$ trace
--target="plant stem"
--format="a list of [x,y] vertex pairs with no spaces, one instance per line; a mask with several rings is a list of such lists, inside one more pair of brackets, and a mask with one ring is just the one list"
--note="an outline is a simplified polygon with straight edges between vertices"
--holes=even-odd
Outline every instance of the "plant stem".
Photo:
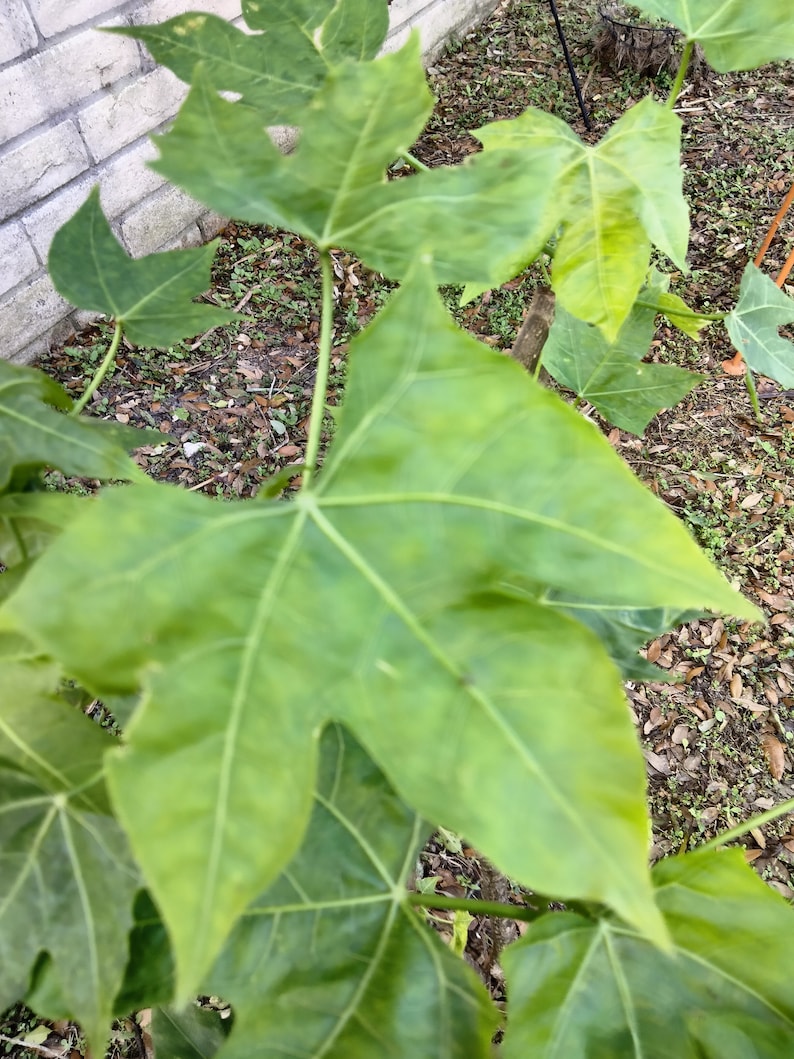
[[410,166],[417,171],[429,171],[430,167],[422,162],[409,152],[403,152],[400,157]]
[[685,45],[681,58],[675,80],[666,104],[668,109],[672,111],[674,108],[682,88],[689,63],[694,50],[695,44],[695,40],[688,40]]
[[548,913],[546,908],[535,909],[530,907],[485,900],[454,898],[433,894],[424,894],[416,892],[412,892],[407,895],[409,904],[430,909],[447,909],[457,911],[465,911],[477,916],[485,915],[522,921],[530,922]]
[[116,321],[112,341],[104,358],[84,393],[74,405],[69,414],[73,416],[79,415],[103,381],[115,360],[121,339],[123,327],[120,321]]
[[786,814],[794,812],[794,799],[789,799],[779,805],[740,824],[718,835],[696,848],[700,850],[716,849],[735,839],[747,834],[751,829],[759,827]]
[[316,374],[310,417],[310,422],[305,457],[306,468],[303,474],[302,489],[308,489],[317,468],[317,459],[321,441],[331,357],[333,314],[333,276],[331,256],[329,250],[320,250],[320,259],[322,282],[321,326]]
[[746,365],[745,378],[745,383],[753,410],[757,421],[762,422],[762,417],[754,379],[750,367]]

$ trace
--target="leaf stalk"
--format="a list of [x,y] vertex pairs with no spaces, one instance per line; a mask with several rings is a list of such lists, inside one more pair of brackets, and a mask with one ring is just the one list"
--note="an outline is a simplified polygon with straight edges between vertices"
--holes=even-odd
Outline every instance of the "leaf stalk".
[[790,799],[723,832],[706,842],[696,847],[700,851],[720,848],[736,838],[740,838],[749,833],[751,829],[760,827],[789,813],[794,813],[794,799]]
[[330,250],[322,249],[320,255],[322,286],[321,323],[317,366],[305,458],[306,469],[304,470],[301,489],[308,490],[316,472],[323,425],[330,367],[334,308],[333,303],[333,274]]
[[681,58],[675,80],[670,92],[666,105],[671,112],[674,108],[682,88],[688,67],[694,50],[695,44],[695,40],[688,40],[685,45]]
[[491,916],[529,922],[549,913],[547,908],[533,908],[525,906],[485,900],[447,897],[442,895],[411,892],[407,895],[409,905],[430,909],[443,909],[455,911],[464,911],[476,916]]
[[88,386],[83,394],[75,403],[68,415],[77,417],[83,410],[106,376],[114,362],[118,351],[123,331],[123,324],[117,320],[111,342],[106,354]]

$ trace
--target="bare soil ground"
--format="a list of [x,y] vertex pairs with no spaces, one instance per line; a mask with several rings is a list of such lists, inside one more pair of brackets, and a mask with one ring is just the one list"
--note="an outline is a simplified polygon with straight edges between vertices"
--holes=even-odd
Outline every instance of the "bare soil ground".
[[[651,357],[703,372],[709,376],[681,405],[654,418],[642,439],[602,424],[611,444],[656,494],[682,518],[727,576],[764,609],[768,623],[756,626],[703,616],[647,645],[647,657],[680,682],[627,685],[628,698],[647,759],[655,858],[684,850],[794,796],[794,395],[766,379],[757,380],[763,418],[755,420],[742,378],[727,374],[721,365],[733,355],[723,332],[710,328],[696,345],[663,325],[657,333]],[[172,445],[142,451],[138,459],[153,477],[226,498],[251,495],[272,475],[302,461],[318,329],[318,271],[314,249],[288,233],[231,224],[224,233],[209,299],[251,314],[253,323],[214,331],[166,351],[126,348],[95,398],[93,414],[141,426],[154,426],[172,437]],[[685,188],[692,208],[691,272],[673,277],[673,289],[695,309],[718,312],[735,302],[742,270],[753,256],[792,180],[794,168],[794,66],[778,65],[747,73],[718,75],[703,66],[687,84],[675,108],[684,123]],[[629,107],[649,91],[664,99],[673,80],[669,69],[643,74],[599,65],[593,48],[599,20],[592,0],[565,0],[561,14],[594,128],[585,130],[548,7],[544,0],[506,0],[488,22],[436,60],[429,72],[438,101],[432,121],[413,152],[429,166],[458,161],[479,148],[467,130],[535,105],[556,114],[592,143]],[[425,849],[420,876],[434,879],[438,893],[510,900],[515,891],[456,836],[441,835]],[[348,340],[372,317],[388,294],[388,285],[342,253],[336,255],[338,323],[330,404],[340,399]],[[539,275],[531,270],[458,313],[462,324],[496,348],[510,348]],[[741,839],[753,867],[784,896],[794,899],[794,818],[789,814]],[[89,327],[41,365],[78,396],[108,345],[108,327]],[[491,924],[476,920],[470,928],[467,954],[499,1001],[503,996],[497,949],[511,937],[496,935]],[[8,1055],[84,1055],[76,1028],[63,1024],[29,1047],[0,1043]],[[775,277],[794,242],[794,210],[768,251],[763,268]],[[143,1037],[134,1024],[122,1024],[108,1055],[144,1057]],[[6,1037],[23,1037],[39,1020],[17,1008],[0,1029]]]

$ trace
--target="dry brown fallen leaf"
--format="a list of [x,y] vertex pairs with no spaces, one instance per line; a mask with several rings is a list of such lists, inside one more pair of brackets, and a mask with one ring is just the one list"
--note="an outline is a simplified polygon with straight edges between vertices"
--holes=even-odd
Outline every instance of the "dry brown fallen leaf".
[[768,734],[761,736],[761,745],[768,763],[769,770],[773,777],[779,781],[782,777],[786,767],[785,754],[785,749],[782,743],[772,735]]

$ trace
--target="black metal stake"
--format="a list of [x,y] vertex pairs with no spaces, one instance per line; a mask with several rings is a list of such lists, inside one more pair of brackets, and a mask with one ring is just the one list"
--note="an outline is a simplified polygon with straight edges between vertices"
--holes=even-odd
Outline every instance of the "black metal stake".
[[556,6],[555,0],[549,0],[551,9],[571,79],[576,95],[585,126],[588,131],[593,130],[589,114],[582,93],[579,81],[575,70]]

